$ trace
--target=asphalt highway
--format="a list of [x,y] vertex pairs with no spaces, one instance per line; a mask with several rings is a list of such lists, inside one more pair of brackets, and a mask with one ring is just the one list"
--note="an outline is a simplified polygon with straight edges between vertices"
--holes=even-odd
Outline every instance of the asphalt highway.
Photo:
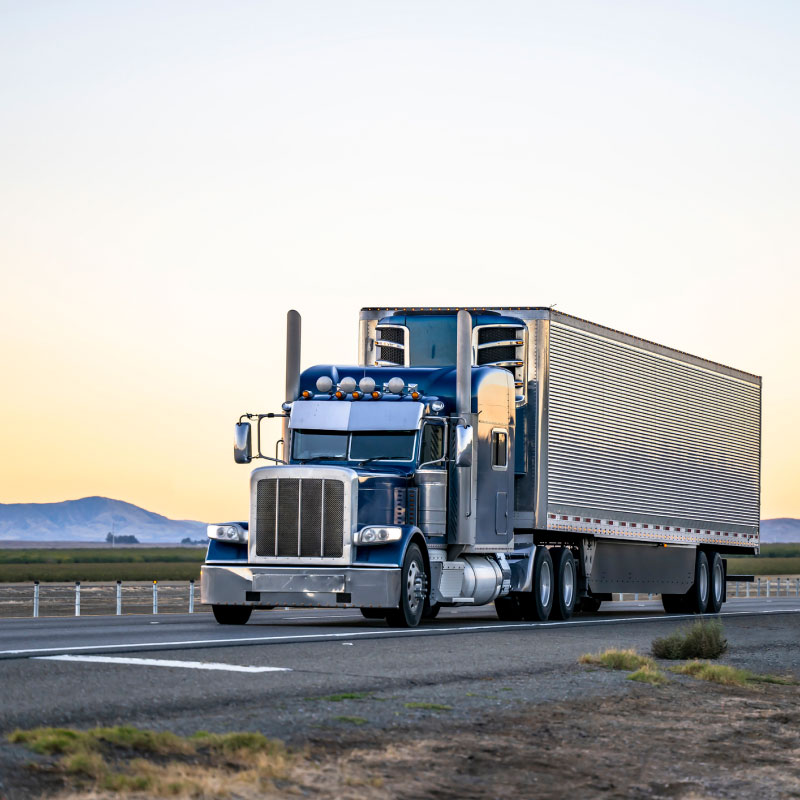
[[[357,609],[279,609],[255,612],[246,626],[219,626],[209,613],[115,616],[95,616],[0,620],[0,660],[49,656],[129,653],[139,651],[182,650],[296,644],[314,642],[390,638],[416,638],[438,636],[495,634],[503,631],[566,627],[583,628],[693,618],[689,615],[665,615],[659,601],[606,602],[599,613],[578,615],[565,622],[500,622],[492,607],[443,609],[436,620],[426,622],[416,629],[389,628],[383,621],[365,620]],[[721,615],[725,617],[775,614],[779,612],[800,613],[800,598],[736,599],[724,604]]]

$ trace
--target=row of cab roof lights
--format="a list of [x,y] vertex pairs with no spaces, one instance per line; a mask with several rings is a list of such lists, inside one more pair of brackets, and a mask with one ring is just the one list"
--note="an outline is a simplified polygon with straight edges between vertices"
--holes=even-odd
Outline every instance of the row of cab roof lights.
[[[613,526],[659,530],[700,534],[704,532],[701,529],[685,528],[652,524],[621,521],[607,520],[603,523],[602,519],[582,518],[577,516],[561,515],[559,520],[569,522],[569,521],[587,524]],[[706,530],[704,534],[719,536],[729,536],[747,538],[755,538],[755,534],[744,534]],[[548,514],[550,520],[558,520],[559,516],[555,514]]]
[[[384,384],[382,391],[378,390],[374,378],[363,376],[357,384],[353,377],[344,377],[335,388],[331,376],[320,376],[316,382],[316,388],[319,394],[326,394],[340,400],[349,398],[353,400],[368,399],[378,400],[386,393],[399,396],[407,396],[414,400],[420,399],[421,395],[416,384],[411,384],[407,387],[402,378],[394,377]],[[300,399],[312,399],[313,393],[305,389],[300,395]]]

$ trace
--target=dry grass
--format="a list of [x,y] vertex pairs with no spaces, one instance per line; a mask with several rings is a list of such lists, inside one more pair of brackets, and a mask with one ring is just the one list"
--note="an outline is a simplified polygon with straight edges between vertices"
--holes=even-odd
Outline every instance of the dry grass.
[[257,794],[272,785],[273,779],[285,776],[293,758],[281,742],[268,739],[259,733],[243,732],[216,734],[201,731],[191,737],[180,737],[173,733],[148,731],[126,726],[112,728],[96,728],[88,731],[60,728],[40,728],[16,731],[8,736],[9,742],[23,744],[37,753],[61,756],[53,768],[77,787],[102,792],[146,792],[148,796],[205,798],[230,796],[238,786],[255,789]]
[[656,685],[662,685],[668,682],[667,677],[652,664],[645,664],[628,676],[629,680]]
[[616,649],[608,649],[602,653],[596,654],[585,654],[579,657],[579,663],[604,667],[617,670],[637,670],[643,667],[647,666],[655,668],[655,665],[651,658],[639,654],[633,649],[622,650]]
[[724,685],[742,687],[760,683],[769,683],[783,685],[794,685],[798,682],[792,677],[756,674],[750,671],[720,664],[712,664],[707,661],[694,660],[682,665],[670,667],[673,672]]
[[710,621],[698,621],[691,626],[674,632],[668,636],[655,639],[652,644],[652,653],[656,658],[668,660],[701,659],[717,659],[727,650],[727,644],[721,623],[715,620]]

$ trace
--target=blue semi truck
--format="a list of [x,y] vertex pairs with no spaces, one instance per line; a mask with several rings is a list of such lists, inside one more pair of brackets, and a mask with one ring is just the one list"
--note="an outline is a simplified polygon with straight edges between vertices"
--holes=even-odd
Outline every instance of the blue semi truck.
[[[201,576],[202,597],[221,624],[246,624],[254,607],[354,607],[393,626],[414,627],[446,606],[493,604],[501,620],[567,619],[577,610],[593,612],[616,591],[660,594],[666,611],[717,611],[725,600],[727,554],[759,552],[761,378],[546,308],[378,308],[361,309],[357,365],[317,365],[301,371],[299,314],[288,312],[286,398],[281,412],[242,415],[235,428],[234,457],[238,463],[268,462],[251,473],[248,519],[208,526],[209,548]],[[283,437],[274,450],[262,446],[261,421],[277,416],[283,419]]]

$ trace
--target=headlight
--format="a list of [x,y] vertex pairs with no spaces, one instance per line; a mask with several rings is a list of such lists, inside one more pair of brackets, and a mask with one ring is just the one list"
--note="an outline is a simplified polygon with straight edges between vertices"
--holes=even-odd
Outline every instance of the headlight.
[[207,526],[207,534],[209,538],[228,542],[243,543],[247,541],[247,532],[240,524],[219,524]]
[[356,538],[355,543],[361,545],[372,545],[383,544],[400,540],[402,535],[402,529],[399,527],[386,527],[370,526],[362,529],[356,533]]

